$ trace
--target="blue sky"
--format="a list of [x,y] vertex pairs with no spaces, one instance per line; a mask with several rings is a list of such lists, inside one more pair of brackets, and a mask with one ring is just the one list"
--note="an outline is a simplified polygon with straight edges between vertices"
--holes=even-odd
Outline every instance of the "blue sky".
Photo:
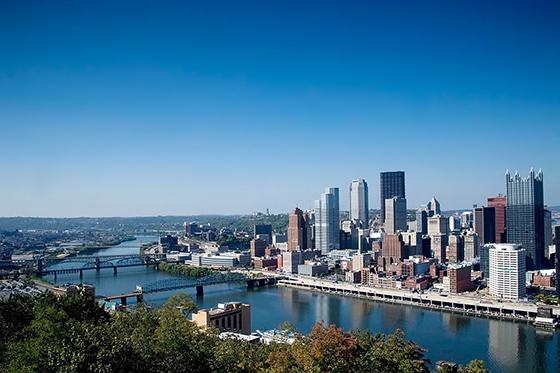
[[560,205],[560,173],[557,162],[560,139],[560,10],[559,2],[395,1],[205,1],[201,2],[139,1],[3,1],[0,8],[0,216],[117,216],[213,213],[245,213],[269,208],[273,212],[284,212],[296,205],[307,209],[327,185],[341,187],[342,209],[348,206],[347,188],[352,178],[366,178],[370,187],[370,206],[379,207],[379,171],[406,170],[408,205],[415,208],[435,194],[444,209],[466,208],[504,190],[505,169],[517,170],[526,175],[531,167],[544,169],[545,199],[549,205]]

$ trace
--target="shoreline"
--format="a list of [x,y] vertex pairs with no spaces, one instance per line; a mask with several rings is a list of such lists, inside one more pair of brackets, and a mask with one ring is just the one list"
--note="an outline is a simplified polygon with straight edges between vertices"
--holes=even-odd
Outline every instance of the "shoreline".
[[[524,323],[533,325],[536,316],[536,312],[528,312],[526,316],[523,315],[489,311],[489,305],[481,307],[487,309],[470,309],[464,307],[464,302],[462,308],[457,307],[458,303],[453,301],[447,302],[450,305],[436,304],[412,300],[416,298],[409,295],[394,293],[389,295],[391,289],[365,288],[348,289],[337,284],[323,284],[319,283],[315,284],[299,280],[290,280],[280,280],[277,285],[287,287],[314,292],[355,298],[392,304],[398,304],[415,306],[419,308],[437,311],[442,311],[461,314],[468,316],[487,318]],[[550,329],[551,332],[555,332],[555,329]],[[383,289],[383,293],[378,291]]]

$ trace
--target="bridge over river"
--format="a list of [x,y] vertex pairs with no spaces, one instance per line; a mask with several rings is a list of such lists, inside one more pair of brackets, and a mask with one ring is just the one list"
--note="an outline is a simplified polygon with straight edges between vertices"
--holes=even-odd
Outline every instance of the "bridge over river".
[[196,288],[196,294],[198,298],[204,295],[204,286],[209,286],[218,284],[239,282],[246,283],[248,288],[259,287],[276,284],[278,280],[284,278],[279,276],[261,277],[255,278],[239,272],[226,272],[224,273],[219,273],[197,278],[191,277],[167,279],[161,280],[146,284],[136,286],[136,290],[127,294],[112,295],[104,298],[105,301],[121,300],[121,304],[126,305],[128,298],[136,298],[138,302],[143,301],[143,295],[146,294],[190,288]]
[[[93,270],[99,271],[102,269],[112,269],[115,275],[117,272],[117,268],[127,267],[144,266],[152,265],[158,267],[162,257],[158,255],[100,255],[98,256],[73,256],[71,257],[50,259],[41,258],[37,260],[37,269],[36,274],[39,276],[53,275],[56,281],[57,275],[62,274],[78,273],[81,280],[84,271]],[[65,264],[71,264],[71,266],[60,266]]]

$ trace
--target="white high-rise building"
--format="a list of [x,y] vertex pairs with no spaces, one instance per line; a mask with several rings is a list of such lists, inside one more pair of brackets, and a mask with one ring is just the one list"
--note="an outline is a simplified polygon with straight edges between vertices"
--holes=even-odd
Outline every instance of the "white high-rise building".
[[427,207],[428,211],[430,212],[429,215],[430,216],[440,215],[441,214],[441,210],[439,200],[438,202],[434,195],[431,200],[428,202]]
[[461,227],[466,229],[471,228],[472,228],[473,216],[473,215],[472,211],[464,211],[466,212],[462,212],[460,217],[461,219]]
[[356,220],[361,221],[363,229],[369,227],[369,215],[368,192],[368,187],[367,182],[363,179],[359,179],[357,180],[353,180],[350,185],[350,220]]
[[449,224],[449,231],[451,232],[456,231],[460,231],[461,229],[461,224],[459,216],[453,215],[455,216],[451,216],[448,218]]
[[393,197],[385,200],[385,232],[389,234],[393,234],[399,231],[407,231],[407,220],[406,199],[399,197]]
[[332,250],[336,250],[340,249],[340,223],[339,200],[339,188],[326,188],[325,192],[321,194],[320,199],[315,201],[315,247],[321,251],[321,253],[325,255]]
[[494,244],[489,249],[489,291],[490,295],[502,298],[516,300],[526,297],[526,252],[519,244]]

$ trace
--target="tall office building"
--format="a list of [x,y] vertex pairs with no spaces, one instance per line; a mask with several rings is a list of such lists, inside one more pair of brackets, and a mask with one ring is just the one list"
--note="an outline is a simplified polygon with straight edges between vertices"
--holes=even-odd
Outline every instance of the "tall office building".
[[555,226],[554,230],[555,252],[555,259],[556,279],[556,293],[559,297],[560,295],[560,256],[560,226]]
[[487,282],[489,278],[489,250],[495,245],[493,244],[485,244],[481,246],[480,246],[479,250],[480,258],[480,270],[483,274],[483,277]]
[[473,216],[472,211],[466,211],[461,213],[461,227],[467,229],[472,228],[472,226]]
[[448,238],[447,258],[448,262],[453,263],[461,263],[464,259],[464,240],[463,236],[459,235],[451,234]]
[[309,235],[309,227],[304,217],[304,213],[299,208],[295,208],[289,216],[288,229],[287,233],[288,237],[288,250],[292,251],[305,250],[309,248],[309,241],[308,243]]
[[548,247],[553,244],[552,223],[552,215],[550,210],[546,209],[544,211],[544,232],[545,250],[548,254]]
[[464,260],[470,261],[479,256],[479,240],[478,235],[472,230],[467,232],[464,236]]
[[448,219],[440,215],[436,215],[429,218],[428,219],[428,235],[432,236],[437,234],[440,235],[446,235],[448,232]]
[[405,175],[404,171],[394,171],[390,172],[380,172],[380,199],[381,213],[380,215],[381,223],[384,223],[385,215],[385,206],[386,200],[395,197],[406,198],[405,191]]
[[524,249],[518,244],[497,244],[489,249],[489,265],[490,269],[489,280],[489,291],[490,295],[502,298],[517,300],[526,297],[526,254]]
[[422,207],[417,210],[416,215],[416,231],[422,234],[427,234],[427,224],[428,214],[426,208]]
[[506,220],[506,227],[507,243],[520,244],[526,252],[527,258],[526,265],[528,270],[543,269],[545,236],[544,227],[544,207],[543,184],[543,174],[540,170],[536,175],[532,168],[527,178],[521,178],[517,172],[512,178],[508,170],[506,174],[506,195],[507,199]]
[[394,197],[392,198],[386,199],[385,204],[385,224],[384,222],[385,231],[390,234],[394,234],[398,231],[407,231],[407,220],[406,203],[406,199],[398,197]]
[[255,237],[256,239],[258,235],[261,239],[263,239],[268,243],[266,244],[271,244],[272,242],[272,225],[270,224],[254,224],[254,239]]
[[325,192],[321,194],[320,199],[315,201],[315,247],[320,250],[323,255],[327,255],[331,250],[340,249],[340,223],[339,200],[339,188],[326,188]]
[[360,221],[363,228],[367,228],[369,225],[369,212],[368,191],[368,187],[367,182],[363,179],[359,179],[357,180],[353,180],[350,185],[350,219]]
[[428,201],[427,207],[429,212],[429,216],[441,215],[441,209],[439,201],[438,202],[434,195],[432,198],[429,203]]
[[473,223],[474,231],[478,234],[481,244],[491,243],[495,243],[496,238],[495,227],[496,229],[495,216],[495,209],[492,207],[475,207],[473,210]]
[[449,231],[452,232],[459,232],[461,229],[461,224],[460,217],[455,215],[454,216],[450,216],[448,219],[449,223]]
[[495,232],[496,238],[494,242],[499,243],[506,243],[505,220],[507,201],[506,196],[499,195],[495,197],[489,197],[487,200],[488,207],[494,208],[495,216]]

